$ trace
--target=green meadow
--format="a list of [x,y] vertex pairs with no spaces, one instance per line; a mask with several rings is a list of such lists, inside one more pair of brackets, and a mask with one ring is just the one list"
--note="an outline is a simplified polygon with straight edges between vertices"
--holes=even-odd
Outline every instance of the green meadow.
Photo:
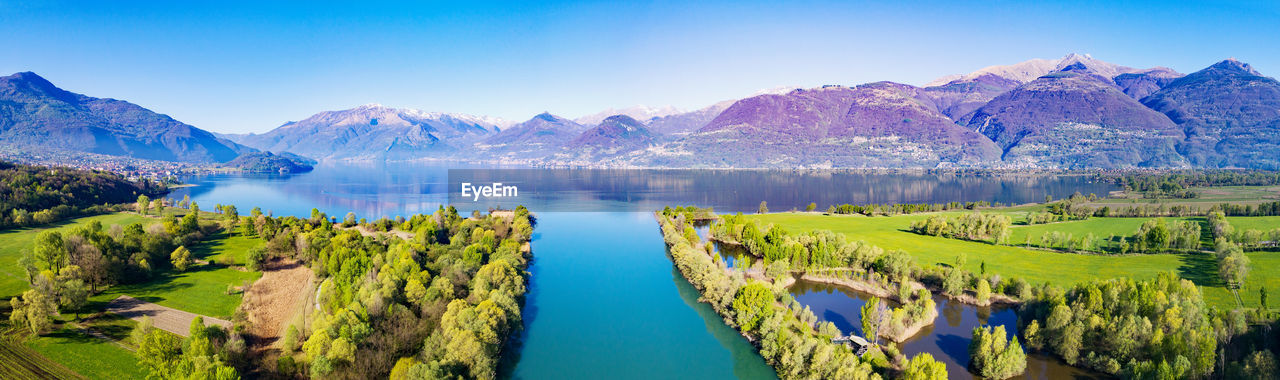
[[109,341],[86,333],[75,327],[65,325],[60,329],[42,336],[32,338],[27,341],[26,345],[43,356],[64,365],[68,368],[86,377],[93,379],[123,379],[144,378],[147,374],[146,370],[138,364],[128,337],[136,323],[131,320],[108,314],[82,324],[116,341]]
[[[258,239],[219,233],[190,248],[195,259],[208,260],[208,264],[194,265],[185,272],[168,270],[158,271],[152,279],[144,283],[115,285],[91,297],[82,314],[64,313],[58,320],[68,322],[78,317],[86,317],[104,308],[108,301],[124,295],[194,313],[230,320],[242,299],[241,292],[228,289],[251,283],[261,276],[261,272],[249,271],[244,268],[248,249],[262,242]],[[0,346],[0,361],[6,361],[3,357],[24,358],[12,368],[0,368],[0,378],[39,378],[48,374],[58,378],[75,377],[68,370],[91,379],[129,379],[146,377],[146,371],[139,366],[127,340],[135,322],[107,314],[82,324],[123,344],[88,334],[73,325],[64,323],[45,335],[27,338],[16,336],[4,339]],[[73,219],[38,228],[23,228],[0,231],[0,295],[6,299],[19,294],[29,288],[24,273],[17,263],[24,251],[30,249],[36,235],[46,229],[67,230],[96,220],[106,227],[115,224],[122,226],[140,222],[148,225],[159,220],[131,213],[115,213]],[[182,214],[182,210],[165,213]]]
[[[1157,273],[1171,271],[1200,285],[1209,304],[1223,308],[1235,308],[1235,299],[1219,280],[1216,259],[1209,253],[1108,255],[1068,253],[920,235],[906,231],[913,221],[925,219],[935,214],[921,214],[873,217],[811,213],[775,213],[747,216],[764,224],[772,223],[794,232],[825,230],[841,233],[853,240],[862,240],[889,250],[898,249],[908,252],[921,265],[952,264],[961,253],[967,256],[966,269],[977,272],[984,262],[988,273],[1019,277],[1034,283],[1049,283],[1062,286],[1098,279],[1126,277],[1141,279],[1153,278]],[[1109,233],[1130,234],[1148,218],[1095,218],[1087,221],[1016,227],[1013,242],[1021,242],[1027,234],[1064,227],[1078,234],[1092,232],[1104,240]],[[1245,306],[1258,306],[1258,288],[1264,286],[1273,292],[1280,289],[1280,252],[1252,252],[1247,255],[1253,260],[1248,283],[1240,294]],[[962,212],[950,212],[945,214],[958,215]]]
[[23,251],[31,249],[33,241],[39,232],[50,229],[64,231],[96,220],[106,228],[115,223],[122,226],[142,222],[148,224],[157,220],[130,213],[113,213],[72,219],[40,227],[11,229],[0,231],[0,295],[6,299],[21,293],[28,288],[25,272],[17,263],[22,255]]
[[261,272],[251,271],[242,266],[226,266],[223,260],[229,259],[243,265],[246,256],[244,251],[257,244],[261,240],[219,233],[191,248],[194,258],[211,261],[207,264],[194,265],[185,272],[166,270],[157,272],[151,280],[143,283],[116,285],[90,298],[91,304],[102,305],[122,295],[126,295],[145,301],[193,313],[229,320],[243,300],[240,291],[228,291],[232,287],[240,287],[251,283],[261,277]]
[[[1117,241],[1121,238],[1131,236],[1136,233],[1140,226],[1153,218],[1102,218],[1096,217],[1085,220],[1061,222],[1033,225],[1012,225],[1009,244],[1023,245],[1029,236],[1032,246],[1040,245],[1042,235],[1056,231],[1066,234],[1071,234],[1073,238],[1078,239],[1093,234],[1092,246],[1097,247],[1102,246],[1109,237],[1114,237],[1112,241]],[[1167,220],[1190,221],[1203,224],[1205,219],[1201,217],[1190,217],[1188,218],[1163,218]],[[1020,218],[1014,218],[1015,223],[1020,222]],[[1205,231],[1206,240],[1209,232]]]

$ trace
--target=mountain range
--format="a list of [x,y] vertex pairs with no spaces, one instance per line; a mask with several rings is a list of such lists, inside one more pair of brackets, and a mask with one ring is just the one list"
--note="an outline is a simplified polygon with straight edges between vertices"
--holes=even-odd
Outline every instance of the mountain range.
[[32,146],[156,160],[212,163],[230,161],[242,154],[255,150],[218,137],[211,133],[125,101],[90,97],[60,89],[47,80],[31,72],[22,72],[0,78],[0,142],[13,146]]
[[92,98],[64,91],[29,72],[0,78],[0,143],[68,142],[65,147],[90,152],[179,161],[223,162],[254,149],[279,153],[287,152],[322,160],[456,160],[522,164],[627,167],[786,168],[1063,168],[1067,169],[1180,168],[1249,168],[1280,169],[1280,83],[1231,58],[1187,75],[1162,67],[1139,69],[1105,62],[1086,55],[1070,54],[1058,59],[1037,59],[939,78],[922,87],[890,82],[763,92],[686,112],[671,108],[631,107],[571,119],[545,112],[519,124],[480,116],[401,109],[372,104],[344,110],[322,112],[261,134],[215,135],[123,101]]

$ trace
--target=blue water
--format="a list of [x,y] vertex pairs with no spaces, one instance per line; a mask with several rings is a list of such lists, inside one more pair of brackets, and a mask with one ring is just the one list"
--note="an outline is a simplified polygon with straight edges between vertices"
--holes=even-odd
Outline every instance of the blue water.
[[548,213],[539,215],[533,246],[535,258],[530,270],[533,275],[525,312],[526,328],[511,376],[530,379],[577,378],[648,379],[653,378],[773,378],[773,371],[742,337],[724,325],[707,305],[697,303],[696,291],[674,269],[664,253],[665,247],[652,215],[643,213]]
[[[976,377],[967,370],[970,359],[967,347],[972,339],[972,330],[979,326],[1004,326],[1009,335],[1016,334],[1018,317],[1015,309],[1001,306],[977,307],[952,301],[940,296],[934,296],[938,316],[933,325],[924,328],[916,335],[899,344],[900,350],[909,357],[928,352],[937,360],[946,364],[950,379],[966,379]],[[798,302],[809,307],[819,320],[831,322],[845,334],[853,333],[862,335],[860,310],[872,296],[828,284],[799,281],[789,289]],[[1027,370],[1020,379],[1079,379],[1106,378],[1104,376],[1067,365],[1060,360],[1052,357],[1037,354],[1028,356]],[[897,303],[890,303],[890,307],[898,307]]]

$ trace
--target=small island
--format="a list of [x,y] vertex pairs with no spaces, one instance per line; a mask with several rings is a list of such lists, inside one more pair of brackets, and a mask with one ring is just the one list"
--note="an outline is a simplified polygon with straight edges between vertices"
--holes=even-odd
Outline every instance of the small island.
[[280,154],[264,151],[243,154],[221,166],[246,172],[265,173],[276,173],[287,174],[308,172],[312,170],[315,161],[299,156],[285,152]]

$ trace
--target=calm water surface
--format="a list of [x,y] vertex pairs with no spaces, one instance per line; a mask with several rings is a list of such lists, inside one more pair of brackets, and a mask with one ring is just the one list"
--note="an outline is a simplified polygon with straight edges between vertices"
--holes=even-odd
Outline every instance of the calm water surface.
[[[976,377],[965,369],[969,363],[968,347],[974,327],[1003,325],[1008,332],[1016,333],[1018,316],[1015,309],[1001,306],[978,307],[948,300],[944,297],[934,296],[938,316],[933,325],[925,328],[913,337],[900,344],[901,351],[910,357],[928,351],[936,360],[946,363],[950,379],[966,379]],[[872,296],[833,285],[798,280],[789,290],[798,302],[809,307],[820,320],[831,322],[844,333],[855,333],[861,335],[861,309]],[[1037,354],[1028,356],[1027,372],[1020,379],[1089,379],[1106,377],[1077,368],[1069,366],[1055,358]],[[890,303],[894,308],[900,305]]]
[[[667,205],[697,205],[725,212],[754,212],[762,199],[774,210],[801,208],[808,204],[929,203],[981,200],[1008,203],[1040,202],[1047,194],[1060,198],[1075,192],[1104,194],[1114,188],[1078,176],[988,177],[918,174],[865,174],[776,171],[582,171],[557,171],[538,179],[537,191],[522,191],[521,200],[538,216],[530,290],[524,310],[525,328],[507,354],[501,369],[505,377],[534,379],[615,378],[775,378],[773,371],[742,337],[727,327],[708,306],[697,302],[697,293],[671,265],[651,211]],[[243,215],[255,205],[275,215],[308,216],[312,207],[337,217],[352,211],[364,218],[428,213],[449,202],[449,169],[467,165],[409,164],[322,164],[313,172],[295,175],[213,175],[185,179],[195,186],[176,190],[170,197],[188,196],[210,210],[214,204],[235,204]],[[1012,311],[992,311],[980,319],[978,309],[960,307],[951,312],[941,301],[938,325],[903,345],[907,352],[933,352],[957,376],[963,374],[969,330],[983,318],[990,323],[1013,324]],[[836,291],[812,290],[798,295],[821,318],[834,321],[846,333],[857,327],[859,296]],[[1065,378],[1076,374],[1044,360],[1029,363],[1029,372],[1048,378]],[[456,205],[465,213],[468,205]]]

